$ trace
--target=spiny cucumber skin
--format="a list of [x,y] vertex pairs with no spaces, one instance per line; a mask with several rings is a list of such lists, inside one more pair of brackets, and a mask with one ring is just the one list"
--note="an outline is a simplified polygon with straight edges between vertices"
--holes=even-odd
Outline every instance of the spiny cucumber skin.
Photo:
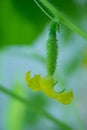
[[56,37],[56,23],[54,22],[52,22],[50,26],[49,37],[47,41],[47,67],[48,75],[52,76],[54,74],[56,67],[57,55],[58,51],[57,53],[58,47]]
[[53,75],[55,71],[56,67],[57,55],[57,48],[58,50],[57,42],[52,41],[48,40],[47,43],[47,67],[48,75]]

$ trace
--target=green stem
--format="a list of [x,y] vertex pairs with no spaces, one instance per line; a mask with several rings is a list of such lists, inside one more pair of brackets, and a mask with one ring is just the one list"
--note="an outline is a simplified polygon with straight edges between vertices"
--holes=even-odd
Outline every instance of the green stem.
[[46,0],[39,0],[44,6],[50,10],[50,12],[52,12],[54,16],[55,16],[57,21],[55,22],[59,22],[60,21],[69,28],[73,31],[80,35],[81,36],[86,40],[87,40],[87,34],[81,30],[68,20],[62,13],[51,4]]
[[44,110],[39,110],[39,109],[35,107],[35,105],[28,100],[23,98],[24,97],[21,97],[12,91],[7,89],[7,88],[0,86],[0,92],[2,92],[12,97],[12,98],[16,99],[22,103],[28,106],[28,107],[32,107],[31,108],[38,112],[38,114],[42,115],[43,116],[48,119],[54,123],[62,130],[66,129],[67,130],[72,130],[68,125],[60,121],[54,117],[49,113]]
[[37,1],[38,0],[34,0],[34,1],[41,10],[52,20],[54,19],[45,11]]

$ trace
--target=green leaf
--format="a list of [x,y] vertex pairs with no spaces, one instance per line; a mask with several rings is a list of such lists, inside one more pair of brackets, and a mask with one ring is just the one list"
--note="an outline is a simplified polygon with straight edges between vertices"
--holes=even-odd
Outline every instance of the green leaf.
[[45,16],[42,12],[37,6],[34,2],[33,0],[23,0],[25,1],[17,0],[4,0],[0,1],[0,46],[4,46],[11,45],[31,44],[40,33],[42,31],[48,20],[47,16]]

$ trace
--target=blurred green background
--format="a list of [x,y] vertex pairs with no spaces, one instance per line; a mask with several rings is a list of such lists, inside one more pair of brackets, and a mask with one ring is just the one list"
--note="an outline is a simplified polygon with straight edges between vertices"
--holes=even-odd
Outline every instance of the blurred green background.
[[[87,48],[86,41],[80,36],[73,32],[69,29],[63,25],[61,25],[60,32],[58,35],[59,52],[58,57],[57,67],[55,76],[56,80],[60,76],[64,83],[67,89],[73,89],[74,93],[74,97],[73,102],[69,105],[63,105],[52,99],[47,98],[43,93],[39,92],[35,93],[28,88],[27,87],[25,81],[25,75],[28,70],[31,70],[32,75],[39,73],[43,76],[47,75],[46,74],[46,42],[48,35],[49,26],[50,20],[37,6],[33,0],[0,0],[0,85],[11,90],[35,104],[35,108],[27,107],[23,104],[15,99],[4,94],[0,90],[0,130],[57,130],[61,129],[51,121],[47,119],[36,111],[44,109],[49,112],[55,117],[72,127],[73,130],[86,130],[87,128],[86,122],[87,118],[87,113],[86,111],[87,107],[86,103],[87,93],[86,95],[87,87],[86,89],[87,83]],[[82,30],[87,33],[87,0],[47,0],[54,5],[61,12],[73,23]],[[61,89],[59,84],[58,89]]]

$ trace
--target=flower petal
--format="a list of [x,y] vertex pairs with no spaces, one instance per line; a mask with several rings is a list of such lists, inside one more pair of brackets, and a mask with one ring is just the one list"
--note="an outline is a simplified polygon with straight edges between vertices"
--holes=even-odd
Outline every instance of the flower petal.
[[27,86],[30,80],[30,73],[32,72],[28,71],[26,74],[25,79],[27,84]]
[[63,104],[67,104],[71,103],[71,102],[73,98],[73,91],[71,90],[72,91],[65,92],[58,94],[57,93],[56,99]]
[[31,72],[30,71],[26,73],[26,75],[25,79],[28,86],[29,87],[34,91],[42,91],[49,97],[51,97],[55,99],[63,104],[67,104],[71,103],[71,102],[73,98],[73,91],[71,90],[67,92],[58,93],[54,91],[53,86],[54,86],[54,82],[55,82],[53,78],[51,77],[47,77],[43,78],[39,75],[41,74],[35,75],[35,76],[31,78],[30,74]]
[[38,91],[42,89],[41,88],[42,78],[39,74],[34,76],[34,77],[31,78],[30,75],[30,71],[26,73],[26,75],[25,79],[28,86],[29,87],[33,89],[34,91]]

